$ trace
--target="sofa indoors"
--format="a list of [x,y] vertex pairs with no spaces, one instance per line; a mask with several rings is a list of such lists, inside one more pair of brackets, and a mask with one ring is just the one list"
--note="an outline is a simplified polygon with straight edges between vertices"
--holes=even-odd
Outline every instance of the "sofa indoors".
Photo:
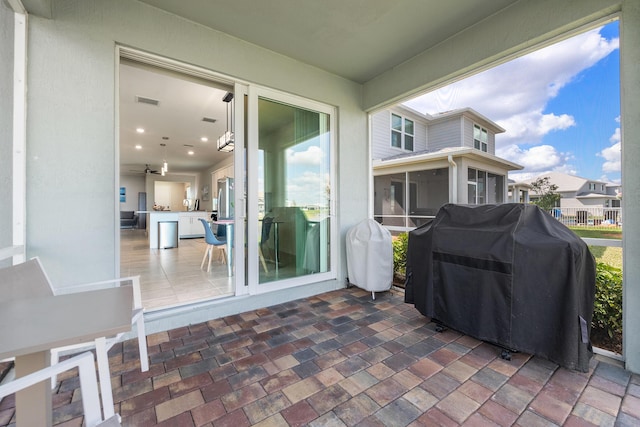
[[138,215],[133,211],[120,211],[120,229],[127,228],[136,228],[138,221]]

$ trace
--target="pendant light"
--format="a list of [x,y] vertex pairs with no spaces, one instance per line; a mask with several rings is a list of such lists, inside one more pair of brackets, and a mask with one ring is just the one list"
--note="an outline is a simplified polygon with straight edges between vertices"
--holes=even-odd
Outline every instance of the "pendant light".
[[233,128],[233,104],[234,94],[228,91],[222,99],[222,101],[226,103],[226,132],[218,139],[217,144],[219,151],[230,152],[234,150],[234,133],[232,132]]
[[[160,146],[163,147],[163,165],[161,171],[161,175],[164,176],[165,176],[165,174],[168,170],[168,164],[166,160],[166,145],[165,143],[161,143]],[[163,137],[163,139],[168,139],[168,137]]]

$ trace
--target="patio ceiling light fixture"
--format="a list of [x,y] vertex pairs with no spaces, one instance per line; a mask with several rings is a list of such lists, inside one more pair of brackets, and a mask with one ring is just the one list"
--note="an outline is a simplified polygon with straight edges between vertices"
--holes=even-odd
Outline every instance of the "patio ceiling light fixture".
[[233,93],[227,92],[223,98],[222,101],[226,103],[226,124],[227,128],[225,133],[217,140],[217,146],[219,151],[230,152],[234,150],[234,133],[232,132],[233,126],[233,106],[232,102],[234,98]]

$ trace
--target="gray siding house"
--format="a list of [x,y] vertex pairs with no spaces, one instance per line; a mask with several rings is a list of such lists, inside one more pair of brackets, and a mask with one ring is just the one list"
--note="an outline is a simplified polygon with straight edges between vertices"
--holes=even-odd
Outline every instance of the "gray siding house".
[[401,230],[418,226],[434,216],[439,208],[446,203],[466,203],[470,204],[503,203],[507,201],[507,175],[510,170],[521,170],[521,166],[495,156],[495,135],[506,131],[498,125],[471,108],[450,111],[435,115],[425,115],[405,106],[396,106],[372,115],[372,148],[374,184],[374,218],[391,229]]
[[[556,211],[557,216],[562,215],[563,221],[570,225],[578,224],[593,225],[599,225],[604,222],[616,225],[621,222],[621,200],[622,196],[621,185],[614,184],[558,172],[548,172],[524,183],[529,185],[540,178],[548,177],[550,183],[557,186],[556,192],[561,196]],[[539,197],[534,191],[530,191],[530,197],[533,202]]]

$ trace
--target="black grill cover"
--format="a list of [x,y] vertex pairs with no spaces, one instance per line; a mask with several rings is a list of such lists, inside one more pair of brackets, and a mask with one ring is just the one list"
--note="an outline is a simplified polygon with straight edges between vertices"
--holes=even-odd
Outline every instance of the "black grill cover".
[[586,372],[593,352],[589,340],[595,293],[595,261],[584,241],[554,218],[534,205],[512,204],[467,206],[450,204],[442,207],[434,220],[409,233],[406,270],[407,278],[405,302],[412,303],[424,315],[475,338],[497,344],[505,348],[541,356],[567,368]]

